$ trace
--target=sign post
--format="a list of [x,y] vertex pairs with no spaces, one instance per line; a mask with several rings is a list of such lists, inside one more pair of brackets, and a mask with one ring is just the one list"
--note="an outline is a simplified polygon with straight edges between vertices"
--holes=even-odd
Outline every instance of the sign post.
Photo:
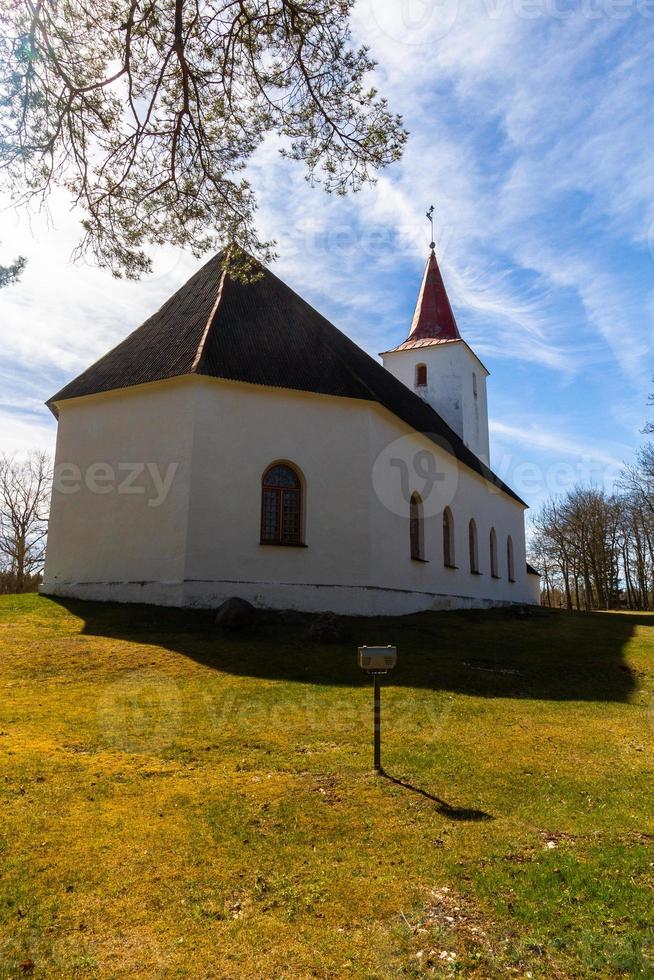
[[363,646],[358,648],[358,658],[359,666],[373,677],[374,719],[374,770],[378,773],[382,773],[381,758],[381,677],[396,666],[397,660],[397,648],[392,646],[382,647],[371,647]]
[[376,672],[373,676],[374,702],[374,768],[376,772],[381,772],[381,691],[380,674]]

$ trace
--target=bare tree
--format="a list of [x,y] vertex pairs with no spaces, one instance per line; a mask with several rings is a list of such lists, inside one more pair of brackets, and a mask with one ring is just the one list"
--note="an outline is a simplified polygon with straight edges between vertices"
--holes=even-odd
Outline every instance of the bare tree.
[[[643,430],[644,433],[650,434],[654,433],[654,421],[647,421]],[[654,406],[654,392],[649,394],[648,399],[648,405]]]
[[636,453],[635,462],[625,468],[619,485],[641,503],[643,508],[654,518],[654,443],[648,443]]
[[624,469],[620,485],[628,504],[623,532],[628,562],[627,570],[635,576],[636,583],[633,587],[634,595],[638,596],[638,604],[635,608],[650,609],[654,599],[654,444],[649,443],[639,449],[634,463]]
[[[596,487],[577,487],[564,495],[547,502],[533,521],[535,533],[532,550],[537,554],[536,560],[544,570],[545,584],[545,599],[548,604],[558,604],[558,596],[562,594],[567,609],[615,608],[622,602],[620,585],[631,556],[631,538],[625,533],[629,501],[624,497],[610,494]],[[629,602],[634,595],[627,590]]]
[[566,504],[566,517],[569,529],[569,537],[573,544],[573,570],[577,576],[577,605],[581,594],[579,582],[583,582],[583,590],[586,608],[598,607],[605,609],[613,608],[618,604],[619,580],[619,527],[623,501],[596,487],[578,487],[568,494]]
[[265,258],[272,256],[272,243],[260,241],[254,227],[255,198],[242,171],[267,134],[280,136],[283,154],[306,165],[307,179],[341,195],[373,180],[375,171],[399,159],[407,136],[401,121],[366,80],[375,65],[365,47],[352,48],[349,15],[355,0],[153,0],[0,0],[0,169],[16,201],[44,200],[54,184],[65,188],[85,213],[80,253],[90,253],[100,265],[133,278],[151,269],[145,246],[164,243],[188,247],[198,256],[213,246],[233,241]]
[[573,606],[570,584],[573,555],[573,547],[566,513],[564,500],[555,498],[546,503],[539,514],[533,520],[534,528],[539,540],[541,552],[547,563],[548,567],[554,566],[561,577],[566,607],[572,610]]
[[552,607],[559,605],[558,598],[562,591],[559,575],[559,569],[552,551],[551,544],[542,526],[536,526],[536,522],[532,521],[533,531],[529,544],[528,555],[529,562],[540,571],[542,582],[542,595],[541,600],[543,604]]
[[632,609],[651,609],[652,579],[654,572],[654,524],[648,512],[643,508],[641,500],[634,493],[625,493],[622,499],[623,503],[619,531],[619,540],[627,604]]
[[15,591],[22,593],[31,578],[43,568],[47,527],[47,513],[51,484],[51,461],[47,453],[40,451],[31,453],[24,461],[10,456],[0,456],[0,561],[15,583]]

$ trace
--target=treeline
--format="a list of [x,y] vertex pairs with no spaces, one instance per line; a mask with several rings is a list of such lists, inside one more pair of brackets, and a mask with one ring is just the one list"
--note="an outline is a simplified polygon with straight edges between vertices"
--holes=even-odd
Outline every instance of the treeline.
[[51,460],[46,452],[32,452],[25,460],[6,455],[0,457],[0,593],[18,593],[36,591],[40,583],[45,554],[49,500],[51,487]]
[[625,469],[621,480],[613,493],[594,487],[578,487],[546,503],[532,522],[531,560],[542,574],[542,601],[547,605],[581,610],[626,608],[636,610],[654,609],[654,444],[649,444],[638,452],[635,464]]
[[33,592],[37,592],[42,581],[42,577],[41,573],[24,576],[21,580],[15,572],[4,572],[0,571],[0,595]]

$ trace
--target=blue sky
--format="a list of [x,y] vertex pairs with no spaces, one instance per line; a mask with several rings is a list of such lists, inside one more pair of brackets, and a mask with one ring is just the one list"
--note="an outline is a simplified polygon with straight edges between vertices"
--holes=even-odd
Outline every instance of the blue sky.
[[[406,338],[427,254],[429,227],[423,214],[432,202],[437,208],[437,253],[461,331],[490,369],[491,454],[494,468],[532,505],[582,479],[610,485],[641,442],[651,383],[654,313],[654,0],[483,0],[461,4],[447,0],[359,0],[353,21],[356,37],[369,43],[379,63],[377,83],[412,133],[403,161],[381,175],[377,185],[349,198],[331,198],[306,183],[300,165],[281,159],[274,139],[262,146],[251,165],[251,177],[260,199],[260,231],[278,241],[279,259],[273,270],[373,355]],[[166,248],[155,255],[155,275],[139,283],[118,282],[102,271],[69,262],[81,220],[61,194],[51,200],[51,216],[4,213],[0,220],[0,262],[20,252],[30,260],[22,282],[0,292],[0,448],[11,451],[54,444],[55,426],[42,401],[134,328],[199,266],[192,257]]]

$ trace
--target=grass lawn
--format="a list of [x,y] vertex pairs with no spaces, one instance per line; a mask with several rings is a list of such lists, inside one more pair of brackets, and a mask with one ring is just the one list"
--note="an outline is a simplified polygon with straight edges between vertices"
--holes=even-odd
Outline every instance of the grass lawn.
[[[348,642],[330,646],[309,642],[306,626],[261,625],[236,633],[218,633],[208,613],[53,601],[33,596],[1,596],[0,612],[0,977],[90,977],[305,978],[459,976],[490,977],[654,977],[654,617],[640,615],[491,612],[428,614],[393,620],[352,620]],[[359,642],[397,642],[400,664],[383,689],[385,778],[371,773],[371,686],[355,665],[355,647]]]

